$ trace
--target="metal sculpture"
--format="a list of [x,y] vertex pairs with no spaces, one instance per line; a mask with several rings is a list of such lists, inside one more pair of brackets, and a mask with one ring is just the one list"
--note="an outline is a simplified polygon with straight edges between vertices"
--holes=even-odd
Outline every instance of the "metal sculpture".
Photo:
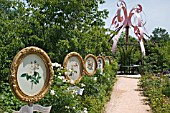
[[[138,38],[143,56],[145,56],[145,50],[143,42],[144,34],[144,26],[146,23],[145,21],[144,23],[141,17],[142,7],[139,3],[136,7],[135,7],[130,10],[129,14],[128,15],[126,4],[124,1],[125,0],[119,0],[119,2],[117,4],[118,8],[116,16],[113,18],[111,26],[112,26],[117,29],[116,30],[117,34],[116,33],[115,38],[114,35],[112,37],[113,39],[114,36],[114,40],[113,42],[112,49],[112,53],[114,53],[117,45],[117,43],[123,30],[124,30],[125,27],[126,30],[126,42],[128,42],[129,32],[129,28],[132,27],[135,34]],[[132,22],[132,18],[136,20],[134,21],[137,21],[137,24],[133,23]],[[135,17],[137,18],[134,18]]]

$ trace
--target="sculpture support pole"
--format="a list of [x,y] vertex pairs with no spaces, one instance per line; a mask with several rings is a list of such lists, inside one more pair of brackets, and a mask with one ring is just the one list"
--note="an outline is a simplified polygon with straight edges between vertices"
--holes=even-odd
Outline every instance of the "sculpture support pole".
[[126,29],[125,33],[126,37],[126,43],[128,43],[129,35],[129,26],[126,26],[125,29]]
[[128,24],[125,28],[126,32],[125,30],[126,43],[126,49],[127,51],[127,47],[129,36],[129,28]]

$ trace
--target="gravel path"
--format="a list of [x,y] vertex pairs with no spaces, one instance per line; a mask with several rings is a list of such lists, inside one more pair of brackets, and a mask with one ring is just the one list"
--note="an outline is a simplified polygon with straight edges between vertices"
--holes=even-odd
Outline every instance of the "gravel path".
[[138,90],[138,86],[137,86],[139,79],[123,77],[118,77],[118,81],[116,83],[114,87],[114,89],[111,96],[111,100],[107,103],[106,108],[106,112],[104,113],[151,113],[151,111],[149,105],[146,105],[144,102],[145,97],[143,97],[141,91]]

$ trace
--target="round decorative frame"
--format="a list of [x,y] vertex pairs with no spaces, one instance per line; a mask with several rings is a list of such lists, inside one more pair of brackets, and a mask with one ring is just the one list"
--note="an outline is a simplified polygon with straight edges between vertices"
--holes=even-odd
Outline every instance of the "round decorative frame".
[[[97,67],[98,69],[100,68],[101,69],[103,70],[105,65],[105,58],[103,56],[97,56],[97,65],[99,66]],[[102,62],[102,67],[100,67]],[[99,60],[101,60],[99,61]],[[100,62],[101,61],[101,62]]]
[[106,63],[111,64],[111,60],[110,56],[105,56],[105,62],[108,62]]
[[79,53],[75,52],[70,52],[65,58],[63,64],[64,68],[68,71],[65,73],[64,73],[67,80],[71,80],[71,82],[69,83],[74,84],[79,83],[82,77],[83,69],[83,60]]
[[27,47],[18,52],[14,58],[12,63],[11,66],[11,74],[9,77],[11,89],[13,90],[13,92],[18,99],[24,102],[31,103],[33,103],[43,98],[48,91],[53,80],[54,71],[53,70],[52,63],[49,57],[46,52],[41,49],[40,48],[31,46],[32,47]]
[[96,73],[97,67],[97,59],[93,54],[89,54],[85,57],[84,62],[84,70],[85,74],[90,75],[94,75]]

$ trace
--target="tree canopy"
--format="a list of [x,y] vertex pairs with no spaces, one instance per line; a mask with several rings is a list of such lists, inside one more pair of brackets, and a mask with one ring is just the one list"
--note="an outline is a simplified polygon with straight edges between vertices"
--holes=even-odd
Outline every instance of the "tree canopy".
[[111,46],[108,42],[109,36],[105,35],[106,30],[104,27],[105,23],[104,23],[103,19],[107,17],[109,11],[105,10],[99,11],[97,6],[104,3],[104,0],[10,0],[12,1],[6,0],[1,0],[0,3],[0,64],[0,72],[2,80],[7,80],[8,78],[11,63],[15,54],[23,48],[29,46],[36,46],[41,48],[47,52],[53,62],[58,62],[62,64],[65,56],[70,52],[74,51],[80,53],[83,57],[88,54],[93,54],[97,56],[102,52],[106,52],[108,56],[111,55],[110,46]]

